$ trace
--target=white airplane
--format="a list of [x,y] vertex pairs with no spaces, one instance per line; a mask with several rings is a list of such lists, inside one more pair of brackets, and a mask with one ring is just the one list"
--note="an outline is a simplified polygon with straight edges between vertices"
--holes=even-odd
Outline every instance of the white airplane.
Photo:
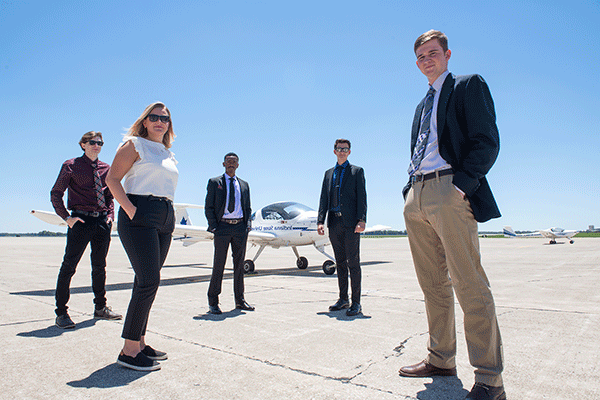
[[[259,248],[254,257],[244,261],[244,272],[249,273],[255,271],[255,262],[267,245],[274,248],[285,247],[291,247],[297,259],[296,264],[298,268],[305,270],[308,266],[308,260],[299,254],[297,248],[299,246],[312,245],[328,259],[321,265],[325,274],[332,275],[336,270],[335,259],[324,251],[324,246],[330,244],[328,235],[317,235],[317,211],[296,202],[279,202],[267,205],[251,215],[252,229],[248,235],[248,242]],[[176,217],[176,222],[173,238],[182,242],[184,246],[189,246],[200,241],[212,240],[213,234],[207,231],[207,227],[192,225],[186,209],[191,208],[205,208],[202,206],[190,204],[175,203]],[[56,225],[66,226],[65,222],[59,216],[52,212],[34,210],[30,213],[46,222]],[[391,229],[387,226],[377,225],[364,230],[370,232]],[[117,224],[113,224],[114,231]]]
[[307,258],[299,255],[297,247],[312,244],[317,250],[328,258],[322,265],[324,273],[331,276],[335,271],[335,259],[324,251],[324,247],[330,243],[327,235],[317,235],[317,211],[299,203],[293,202],[279,202],[268,205],[253,213],[251,217],[252,223],[252,229],[249,233],[248,240],[253,246],[260,246],[253,259],[244,260],[244,272],[252,272],[255,268],[255,262],[267,245],[274,248],[285,247],[291,247],[297,259],[296,264],[299,269],[305,269],[309,266]]
[[540,230],[534,233],[516,234],[513,229],[509,226],[505,226],[503,230],[505,237],[544,237],[550,239],[549,244],[557,244],[556,239],[560,238],[564,238],[568,239],[570,244],[574,244],[573,236],[580,232],[575,230],[565,230],[561,228],[555,227],[543,230]]
[[[275,248],[286,247],[291,247],[297,259],[296,264],[299,269],[305,269],[309,266],[307,258],[299,254],[297,247],[301,246],[312,245],[321,253],[328,258],[322,265],[324,273],[331,276],[336,270],[335,260],[332,256],[325,252],[324,247],[330,244],[328,235],[317,235],[317,211],[297,202],[287,202],[279,202],[268,205],[253,213],[251,217],[252,229],[248,235],[248,241],[253,246],[258,246],[258,250],[252,259],[245,260],[244,265],[245,274],[255,271],[255,262],[267,246]],[[204,239],[194,237],[194,232],[189,232],[189,237],[180,239],[189,244]],[[364,230],[370,232],[391,229],[387,226],[377,225]],[[190,224],[189,218],[182,213],[182,219],[186,221],[185,223]],[[183,232],[187,227],[183,226],[178,229]]]

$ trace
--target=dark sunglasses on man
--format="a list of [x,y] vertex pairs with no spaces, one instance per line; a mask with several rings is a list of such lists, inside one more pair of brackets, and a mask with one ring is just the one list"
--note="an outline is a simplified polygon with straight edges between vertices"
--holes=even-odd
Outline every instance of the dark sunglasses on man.
[[101,146],[99,147],[103,146],[104,142],[102,141],[90,140],[86,143],[88,143],[93,146],[96,145]]
[[150,122],[155,122],[159,120],[159,118],[161,122],[166,124],[170,122],[170,117],[168,116],[152,114],[150,114],[149,113],[148,118]]

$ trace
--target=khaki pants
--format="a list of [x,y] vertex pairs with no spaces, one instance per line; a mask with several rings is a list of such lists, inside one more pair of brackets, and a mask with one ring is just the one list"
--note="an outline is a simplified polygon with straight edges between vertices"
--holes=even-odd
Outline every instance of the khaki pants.
[[429,330],[428,354],[427,362],[439,368],[452,368],[456,366],[456,338],[453,289],[464,314],[464,327],[470,362],[475,368],[475,381],[494,386],[502,386],[503,356],[501,338],[497,321],[494,302],[487,277],[481,264],[477,223],[474,218],[469,202],[456,189],[452,183],[452,174],[413,184],[408,193],[404,209],[404,216],[411,250],[418,280],[424,294]]

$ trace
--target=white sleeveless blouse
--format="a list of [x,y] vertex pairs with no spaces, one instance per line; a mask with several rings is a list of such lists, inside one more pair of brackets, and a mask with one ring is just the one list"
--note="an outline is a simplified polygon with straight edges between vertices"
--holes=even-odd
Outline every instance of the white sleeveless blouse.
[[133,143],[140,159],[135,162],[129,171],[125,174],[123,185],[126,194],[145,195],[151,195],[161,197],[165,197],[173,201],[178,178],[178,170],[176,166],[178,162],[174,159],[174,154],[161,143],[156,142],[140,137],[135,136],[131,137],[127,137],[121,146],[130,140]]

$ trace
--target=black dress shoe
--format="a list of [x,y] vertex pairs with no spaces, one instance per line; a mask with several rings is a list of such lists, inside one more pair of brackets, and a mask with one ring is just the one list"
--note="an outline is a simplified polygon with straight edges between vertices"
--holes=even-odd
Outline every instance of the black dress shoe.
[[215,306],[209,305],[209,309],[208,313],[211,314],[217,315],[222,314],[222,312],[218,305],[213,305]]
[[247,311],[254,311],[255,309],[256,308],[250,305],[244,300],[242,300],[242,301],[236,304],[236,309],[239,309]]
[[471,399],[480,400],[506,400],[506,395],[503,386],[495,387],[486,385],[482,383],[476,382],[473,387],[469,394],[466,396],[465,400]]
[[350,307],[346,312],[346,315],[349,316],[355,316],[362,312],[362,308],[360,304],[358,303],[353,303]]
[[349,308],[350,305],[348,300],[337,299],[339,300],[333,305],[332,305],[329,307],[329,311],[338,311],[344,309]]
[[55,324],[60,328],[65,329],[71,329],[76,327],[75,323],[73,322],[68,314],[62,314],[64,315],[57,316],[55,320]]
[[410,377],[421,377],[444,376],[457,376],[456,368],[445,369],[436,367],[423,360],[419,363],[412,365],[402,367],[399,371],[399,376]]

